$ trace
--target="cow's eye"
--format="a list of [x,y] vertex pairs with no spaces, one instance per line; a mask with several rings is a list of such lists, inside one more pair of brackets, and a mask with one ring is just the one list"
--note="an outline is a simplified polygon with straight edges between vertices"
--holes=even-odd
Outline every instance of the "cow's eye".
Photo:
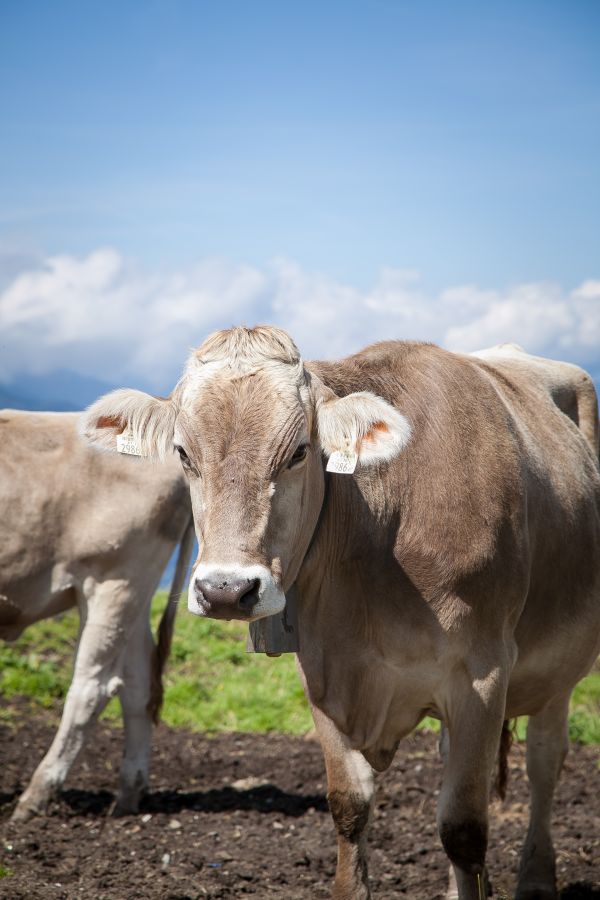
[[301,444],[295,451],[290,460],[287,467],[289,469],[293,468],[298,465],[305,460],[308,452],[309,446],[308,444]]
[[191,462],[186,452],[182,446],[178,445],[174,445],[174,449],[179,455],[180,460],[184,468],[192,469]]

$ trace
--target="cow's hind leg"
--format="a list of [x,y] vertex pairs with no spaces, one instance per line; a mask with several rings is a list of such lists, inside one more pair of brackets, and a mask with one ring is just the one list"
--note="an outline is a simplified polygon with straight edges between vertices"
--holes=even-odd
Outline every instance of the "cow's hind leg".
[[123,673],[123,681],[119,694],[124,720],[125,744],[120,773],[119,787],[114,814],[119,815],[138,811],[140,801],[148,786],[150,754],[153,722],[149,708],[151,687],[151,671],[155,646],[149,624],[149,599],[137,619],[126,649]]
[[493,771],[497,757],[504,718],[506,691],[509,666],[507,662],[496,663],[479,661],[457,673],[448,687],[445,705],[447,733],[442,751],[445,765],[438,807],[438,827],[443,846],[453,866],[454,877],[449,896],[457,897],[461,900],[485,900],[487,891],[485,861],[487,847],[489,790]]
[[570,691],[552,700],[541,712],[530,718],[527,733],[527,770],[530,783],[531,799],[530,824],[521,859],[516,900],[553,900],[557,897],[555,873],[555,858],[551,835],[551,811],[554,791],[568,748],[568,709]]
[[338,835],[338,855],[335,881],[332,896],[334,900],[368,900],[369,895],[366,847],[367,834],[374,797],[374,781],[372,769],[362,754],[349,748],[346,740],[329,718],[313,707],[313,716],[324,754],[328,787],[328,802]]
[[87,733],[108,701],[121,688],[120,663],[127,638],[128,619],[131,614],[130,594],[128,584],[121,581],[106,581],[100,584],[92,583],[90,578],[81,608],[81,628],[72,681],[68,691],[59,728],[50,748],[36,770],[27,788],[21,797],[13,814],[13,821],[22,821],[44,812],[49,801],[60,789],[84,742]]

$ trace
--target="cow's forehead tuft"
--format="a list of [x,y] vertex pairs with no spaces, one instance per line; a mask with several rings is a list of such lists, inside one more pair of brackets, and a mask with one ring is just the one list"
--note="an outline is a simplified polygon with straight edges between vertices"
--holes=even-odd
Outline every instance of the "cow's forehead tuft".
[[266,362],[275,362],[286,363],[293,366],[301,362],[300,352],[287,332],[272,326],[258,326],[254,328],[237,327],[212,333],[193,354],[193,358],[197,363],[204,364],[219,362],[226,364],[232,369],[248,370],[260,366]]
[[254,329],[236,328],[214,333],[189,357],[181,384],[181,398],[183,406],[194,405],[207,390],[212,391],[216,388],[225,389],[229,383],[255,376],[261,379],[277,393],[284,394],[301,390],[307,381],[302,359],[295,345],[285,332],[269,326],[262,326]]

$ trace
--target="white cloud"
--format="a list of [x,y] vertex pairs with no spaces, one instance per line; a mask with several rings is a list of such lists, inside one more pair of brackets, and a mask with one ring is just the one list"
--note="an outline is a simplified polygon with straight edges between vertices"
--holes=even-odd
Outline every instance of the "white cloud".
[[208,330],[237,320],[240,314],[252,313],[264,289],[265,275],[247,266],[235,266],[216,260],[206,260],[186,273],[146,273],[124,259],[112,249],[97,251],[82,259],[66,256],[50,257],[43,261],[44,266],[20,272],[0,295],[0,378],[6,380],[17,371],[41,373],[59,366],[112,381],[138,375],[156,386],[174,377],[181,367],[190,346],[200,342]]
[[540,284],[516,285],[504,295],[489,293],[487,299],[470,321],[451,326],[446,333],[445,339],[448,348],[458,350],[470,350],[477,346],[484,347],[501,342],[515,340],[531,351],[560,346],[562,336],[572,331],[574,326],[572,301],[555,286]]
[[361,291],[323,275],[306,271],[290,260],[275,260],[263,269],[209,258],[188,270],[174,273],[144,271],[112,249],[102,249],[82,258],[64,255],[37,259],[11,256],[9,271],[0,252],[0,380],[8,381],[19,372],[41,373],[63,367],[115,383],[141,379],[157,389],[166,390],[178,376],[189,348],[200,343],[209,331],[236,323],[274,322],[288,329],[306,357],[339,357],[377,339],[402,338],[430,340],[456,350],[473,350],[504,341],[516,341],[533,353],[571,360],[600,371],[600,280],[587,280],[570,292],[554,284],[519,284],[504,290],[483,290],[473,285],[454,286],[434,295],[426,293],[416,271],[383,268],[371,290]]

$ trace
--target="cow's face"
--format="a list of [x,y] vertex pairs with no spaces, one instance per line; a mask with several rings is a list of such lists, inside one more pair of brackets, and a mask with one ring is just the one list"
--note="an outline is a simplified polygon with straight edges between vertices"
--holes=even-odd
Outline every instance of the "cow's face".
[[284,332],[268,327],[252,329],[238,328],[213,335],[192,355],[183,377],[170,398],[162,401],[134,391],[118,391],[99,400],[85,415],[83,429],[88,440],[115,448],[117,435],[128,427],[146,455],[160,455],[175,449],[189,480],[200,553],[189,587],[188,608],[196,614],[219,618],[252,620],[280,612],[285,604],[285,592],[294,582],[316,526],[324,495],[324,459],[335,451],[357,452],[359,466],[383,460],[397,454],[411,434],[406,419],[382,399],[366,392],[337,398],[320,380],[306,370],[293,342]]

